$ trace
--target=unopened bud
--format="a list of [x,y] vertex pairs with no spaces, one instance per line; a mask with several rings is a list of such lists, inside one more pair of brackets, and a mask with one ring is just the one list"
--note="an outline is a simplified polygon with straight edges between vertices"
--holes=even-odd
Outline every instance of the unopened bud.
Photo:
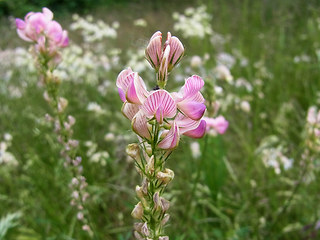
[[141,187],[137,185],[135,191],[136,189],[136,193],[138,197],[140,200],[145,198],[143,197],[145,196],[142,190],[142,187]]
[[154,156],[152,155],[148,161],[146,167],[146,172],[150,174],[153,174],[154,170]]
[[68,117],[68,121],[71,126],[74,125],[76,121],[74,117],[70,115]]
[[171,170],[167,168],[162,172],[158,172],[156,176],[158,180],[159,180],[164,184],[168,184],[174,177],[174,172]]
[[90,232],[91,230],[89,226],[87,225],[83,225],[82,228],[83,232],[84,231]]
[[134,237],[138,240],[143,240],[146,239],[142,237],[141,234],[136,231],[134,231]]
[[51,122],[54,120],[52,116],[51,117],[48,113],[44,115],[46,116],[45,117],[46,121]]
[[141,232],[141,229],[143,225],[144,224],[140,222],[136,222],[135,224],[134,222],[134,230],[135,230],[139,232]]
[[135,207],[131,213],[132,217],[136,219],[142,219],[143,215],[143,207],[141,202],[140,202],[136,205],[135,206]]
[[141,229],[141,233],[145,236],[149,236],[150,233],[146,222],[145,222],[142,227]]
[[77,215],[77,219],[81,221],[82,220],[84,219],[84,216],[82,212],[78,212]]
[[62,97],[60,97],[58,101],[58,110],[60,113],[64,112],[64,111],[66,108],[68,104],[68,100]]
[[161,202],[159,194],[159,192],[156,192],[153,196],[154,208],[156,211],[161,209],[162,208],[161,206]]
[[137,164],[141,164],[140,149],[138,144],[134,143],[133,144],[129,144],[126,149],[126,153],[131,157],[139,163]]
[[169,209],[170,205],[170,202],[167,200],[161,197],[160,198],[162,211],[165,212]]
[[170,215],[169,214],[165,214],[161,222],[162,227],[163,226],[169,221],[170,217]]
[[157,83],[160,88],[164,88],[166,84],[167,80],[168,72],[168,60],[170,52],[170,46],[168,45],[165,50],[162,57],[158,74],[158,79]]

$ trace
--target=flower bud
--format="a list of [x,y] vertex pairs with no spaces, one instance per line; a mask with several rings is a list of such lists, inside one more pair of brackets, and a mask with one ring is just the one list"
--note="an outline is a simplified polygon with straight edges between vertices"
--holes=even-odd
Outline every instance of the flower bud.
[[158,79],[157,84],[160,88],[164,88],[166,84],[167,80],[168,70],[168,60],[170,52],[170,46],[167,46],[164,52],[162,57],[158,74]]
[[131,213],[132,217],[136,219],[142,219],[143,215],[143,207],[141,202],[140,202],[136,205],[135,206],[135,207]]
[[156,192],[153,197],[154,207],[155,210],[157,211],[161,209],[162,208],[161,204],[160,195],[159,197],[159,192]]
[[64,111],[66,108],[68,104],[68,100],[62,97],[59,97],[58,104],[58,109],[59,113],[65,112]]
[[149,236],[150,233],[146,222],[145,222],[142,227],[141,229],[141,233],[145,236]]
[[162,197],[160,197],[162,211],[165,212],[169,209],[170,205],[170,202]]
[[144,199],[144,196],[146,195],[144,195],[142,187],[141,187],[137,185],[135,190],[137,195],[140,200]]
[[152,155],[148,161],[146,167],[146,172],[150,174],[153,174],[154,170],[154,155]]
[[161,222],[162,227],[163,226],[169,221],[170,217],[170,215],[169,214],[165,214]]
[[140,150],[139,145],[135,143],[131,144],[129,144],[126,149],[126,153],[140,164],[141,163]]
[[158,172],[156,176],[158,180],[159,180],[164,184],[168,184],[174,177],[174,172],[171,170],[167,168],[162,172]]
[[134,230],[138,231],[136,232],[141,232],[141,229],[143,225],[144,224],[140,222],[136,222],[135,224],[134,222]]
[[138,240],[143,240],[146,238],[143,238],[139,232],[135,231],[134,232],[134,237]]

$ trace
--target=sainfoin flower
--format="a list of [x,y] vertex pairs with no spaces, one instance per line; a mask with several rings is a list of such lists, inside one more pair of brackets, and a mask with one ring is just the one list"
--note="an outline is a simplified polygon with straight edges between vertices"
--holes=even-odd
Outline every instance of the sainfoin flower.
[[67,31],[63,30],[60,24],[53,20],[53,13],[47,8],[43,8],[41,12],[30,12],[25,16],[24,20],[17,18],[16,21],[17,32],[20,37],[24,40],[29,42],[33,42],[37,43],[36,47],[37,47],[39,51],[46,51],[52,54],[56,52],[56,48],[62,48],[68,46],[69,40]]
[[224,134],[227,129],[229,125],[229,123],[223,116],[219,116],[215,118],[203,117],[203,120],[206,121],[206,131],[210,133],[212,133],[212,129],[213,130],[213,134],[215,133]]
[[164,129],[160,138],[158,147],[164,149],[171,149],[176,147],[179,142],[180,135],[186,135],[195,138],[199,138],[204,135],[206,128],[206,122],[201,119],[206,109],[203,96],[200,91],[205,82],[198,76],[194,75],[185,80],[185,84],[178,93],[170,93],[163,89],[147,91],[146,86],[142,78],[135,72],[129,68],[122,71],[118,76],[117,81],[117,85],[120,97],[124,103],[122,109],[123,114],[132,121],[132,128],[139,136],[150,141],[150,123],[154,120],[158,122]]

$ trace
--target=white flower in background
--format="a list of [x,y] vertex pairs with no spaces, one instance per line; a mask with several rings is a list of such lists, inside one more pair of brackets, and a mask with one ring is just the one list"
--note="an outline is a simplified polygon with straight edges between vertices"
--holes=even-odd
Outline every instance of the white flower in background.
[[96,21],[98,22],[93,22],[93,18],[92,16],[88,16],[85,18],[79,17],[78,15],[74,15],[74,19],[73,17],[74,22],[70,25],[70,29],[73,30],[80,30],[83,38],[85,42],[93,42],[100,41],[106,38],[109,38],[114,39],[117,37],[117,33],[116,29],[120,28],[119,27],[119,22],[114,22],[111,26],[107,24],[104,21],[100,20]]
[[192,155],[193,158],[196,159],[200,157],[201,155],[201,151],[199,142],[194,142],[196,141],[190,143],[190,147]]
[[236,62],[236,61],[235,57],[228,53],[222,52],[217,55],[216,60],[218,65],[224,65],[229,69],[231,69],[234,65]]
[[286,150],[282,144],[277,136],[272,135],[267,137],[262,140],[259,146],[256,150],[256,154],[260,156],[263,163],[267,168],[273,168],[276,174],[281,174],[282,170],[286,171],[292,168],[294,160],[292,158],[288,158],[285,154]]
[[224,65],[218,65],[214,70],[214,72],[217,78],[222,80],[226,80],[228,83],[232,83],[233,79],[233,77],[230,72],[229,68]]
[[303,54],[299,56],[295,56],[293,60],[295,64],[296,63],[305,62],[307,63],[311,61],[311,57],[305,54]]
[[214,92],[215,90],[216,95],[222,95],[223,93],[223,88],[219,86],[215,85],[214,88]]
[[133,23],[135,26],[144,27],[148,26],[147,25],[147,21],[145,19],[139,18],[141,19],[136,19]]
[[100,166],[105,166],[107,164],[107,160],[110,156],[108,152],[104,151],[99,151],[101,152],[97,152],[90,156],[89,161],[95,163],[99,163],[102,165]]
[[240,109],[245,112],[248,113],[251,111],[251,107],[249,102],[247,101],[241,101],[240,104]]
[[190,37],[203,39],[206,35],[212,35],[213,31],[212,32],[211,21],[212,17],[206,10],[206,5],[205,7],[204,5],[197,8],[187,8],[184,12],[184,14],[180,14],[176,12],[173,13],[173,19],[175,20],[174,29],[176,31],[180,31],[185,38],[190,38]]
[[0,165],[17,166],[18,164],[18,162],[12,153],[8,151],[8,149],[11,145],[12,138],[11,134],[7,133],[6,132],[3,136],[3,141],[0,141]]
[[106,112],[107,111],[103,110],[99,104],[95,102],[90,102],[87,107],[87,109],[88,111],[96,113],[98,115],[105,114]]
[[114,141],[115,139],[115,135],[112,133],[111,132],[107,133],[104,137],[104,140],[107,141]]
[[190,63],[190,66],[194,68],[198,68],[203,64],[202,61],[201,57],[199,56],[192,56]]
[[245,87],[248,92],[252,92],[253,88],[251,84],[245,79],[244,78],[240,78],[236,80],[235,83],[235,87],[239,88],[240,87]]

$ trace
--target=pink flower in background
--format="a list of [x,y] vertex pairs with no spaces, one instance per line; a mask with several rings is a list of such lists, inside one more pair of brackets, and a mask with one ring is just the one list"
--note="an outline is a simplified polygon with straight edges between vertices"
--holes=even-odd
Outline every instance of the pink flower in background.
[[207,132],[208,132],[213,129],[214,130],[220,134],[224,134],[227,129],[229,125],[229,123],[223,116],[219,116],[216,118],[212,118],[204,117],[203,120],[205,120],[207,124],[206,127]]
[[68,46],[69,40],[67,31],[63,30],[60,24],[53,20],[53,13],[47,8],[43,8],[41,12],[30,12],[25,16],[24,20],[17,18],[16,20],[17,32],[20,37],[24,40],[30,42],[36,42],[37,44],[36,46],[39,51],[45,51],[53,55],[56,51],[56,48],[60,47],[61,48]]

